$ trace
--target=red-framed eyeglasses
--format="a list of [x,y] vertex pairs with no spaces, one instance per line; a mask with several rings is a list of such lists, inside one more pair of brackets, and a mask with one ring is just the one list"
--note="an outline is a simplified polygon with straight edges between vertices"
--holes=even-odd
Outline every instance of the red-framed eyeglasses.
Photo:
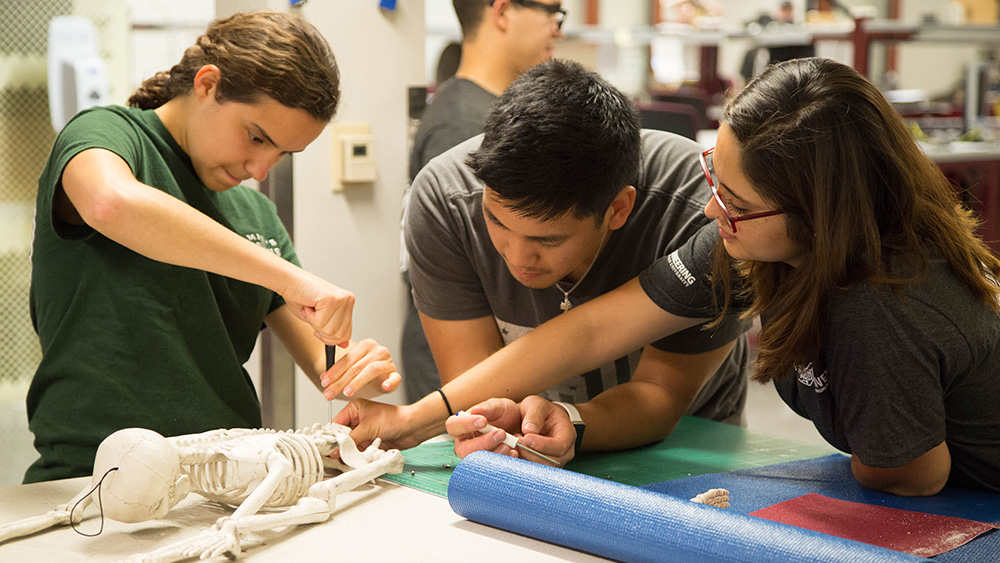
[[712,157],[715,147],[711,147],[700,154],[700,162],[702,169],[716,202],[720,207],[730,226],[733,233],[737,232],[737,222],[777,215],[785,213],[781,210],[775,210],[737,215],[733,215],[719,194],[717,186],[718,182],[712,162]]

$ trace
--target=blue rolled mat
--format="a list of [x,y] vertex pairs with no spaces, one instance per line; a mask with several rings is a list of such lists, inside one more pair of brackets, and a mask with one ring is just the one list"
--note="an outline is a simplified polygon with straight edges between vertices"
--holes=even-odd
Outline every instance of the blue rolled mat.
[[914,556],[691,502],[687,500],[481,450],[468,456],[453,470],[448,489],[449,504],[456,513],[473,521],[613,559],[627,561],[818,561],[921,561]]

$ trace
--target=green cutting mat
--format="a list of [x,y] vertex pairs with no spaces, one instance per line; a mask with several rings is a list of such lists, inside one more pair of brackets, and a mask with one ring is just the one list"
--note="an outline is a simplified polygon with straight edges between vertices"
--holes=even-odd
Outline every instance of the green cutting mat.
[[[681,418],[676,428],[664,441],[648,446],[619,452],[583,454],[571,461],[565,468],[581,473],[631,485],[642,485],[702,474],[724,472],[828,455],[837,451],[831,447],[809,445],[791,440],[752,433],[740,427],[695,417],[686,416]],[[430,442],[404,451],[405,465],[402,474],[382,476],[386,479],[445,497],[452,470],[460,460],[454,455],[452,442]]]

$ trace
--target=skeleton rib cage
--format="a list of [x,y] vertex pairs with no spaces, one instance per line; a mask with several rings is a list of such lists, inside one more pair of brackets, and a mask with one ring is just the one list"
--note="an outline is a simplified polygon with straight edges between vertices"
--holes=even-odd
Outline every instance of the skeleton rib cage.
[[[315,438],[298,432],[278,432],[263,429],[239,434],[273,433],[275,449],[292,463],[292,472],[265,502],[264,506],[271,507],[291,506],[308,493],[310,487],[324,479],[325,467],[322,459],[334,449],[325,440],[317,444]],[[189,476],[192,490],[212,500],[235,506],[239,505],[252,491],[253,483],[245,483],[238,488],[227,484],[233,482],[238,470],[236,463],[221,453],[207,453],[194,441],[185,436],[173,441],[180,454],[183,471]],[[220,439],[225,440],[238,440],[242,437],[230,434]],[[319,445],[325,446],[325,454],[321,452]],[[233,433],[229,430],[221,432]]]

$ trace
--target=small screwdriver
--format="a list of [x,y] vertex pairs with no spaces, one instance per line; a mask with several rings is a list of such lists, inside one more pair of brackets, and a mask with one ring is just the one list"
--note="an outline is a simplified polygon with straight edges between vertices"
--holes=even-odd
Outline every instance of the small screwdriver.
[[[520,448],[537,456],[557,466],[563,465],[556,460],[546,455],[541,453],[534,449],[520,443],[517,437],[509,433],[506,433],[503,443],[512,449],[516,448]],[[481,434],[487,434],[499,428],[487,423],[484,427],[477,430]],[[470,414],[464,411],[460,411],[455,414],[459,416]]]

